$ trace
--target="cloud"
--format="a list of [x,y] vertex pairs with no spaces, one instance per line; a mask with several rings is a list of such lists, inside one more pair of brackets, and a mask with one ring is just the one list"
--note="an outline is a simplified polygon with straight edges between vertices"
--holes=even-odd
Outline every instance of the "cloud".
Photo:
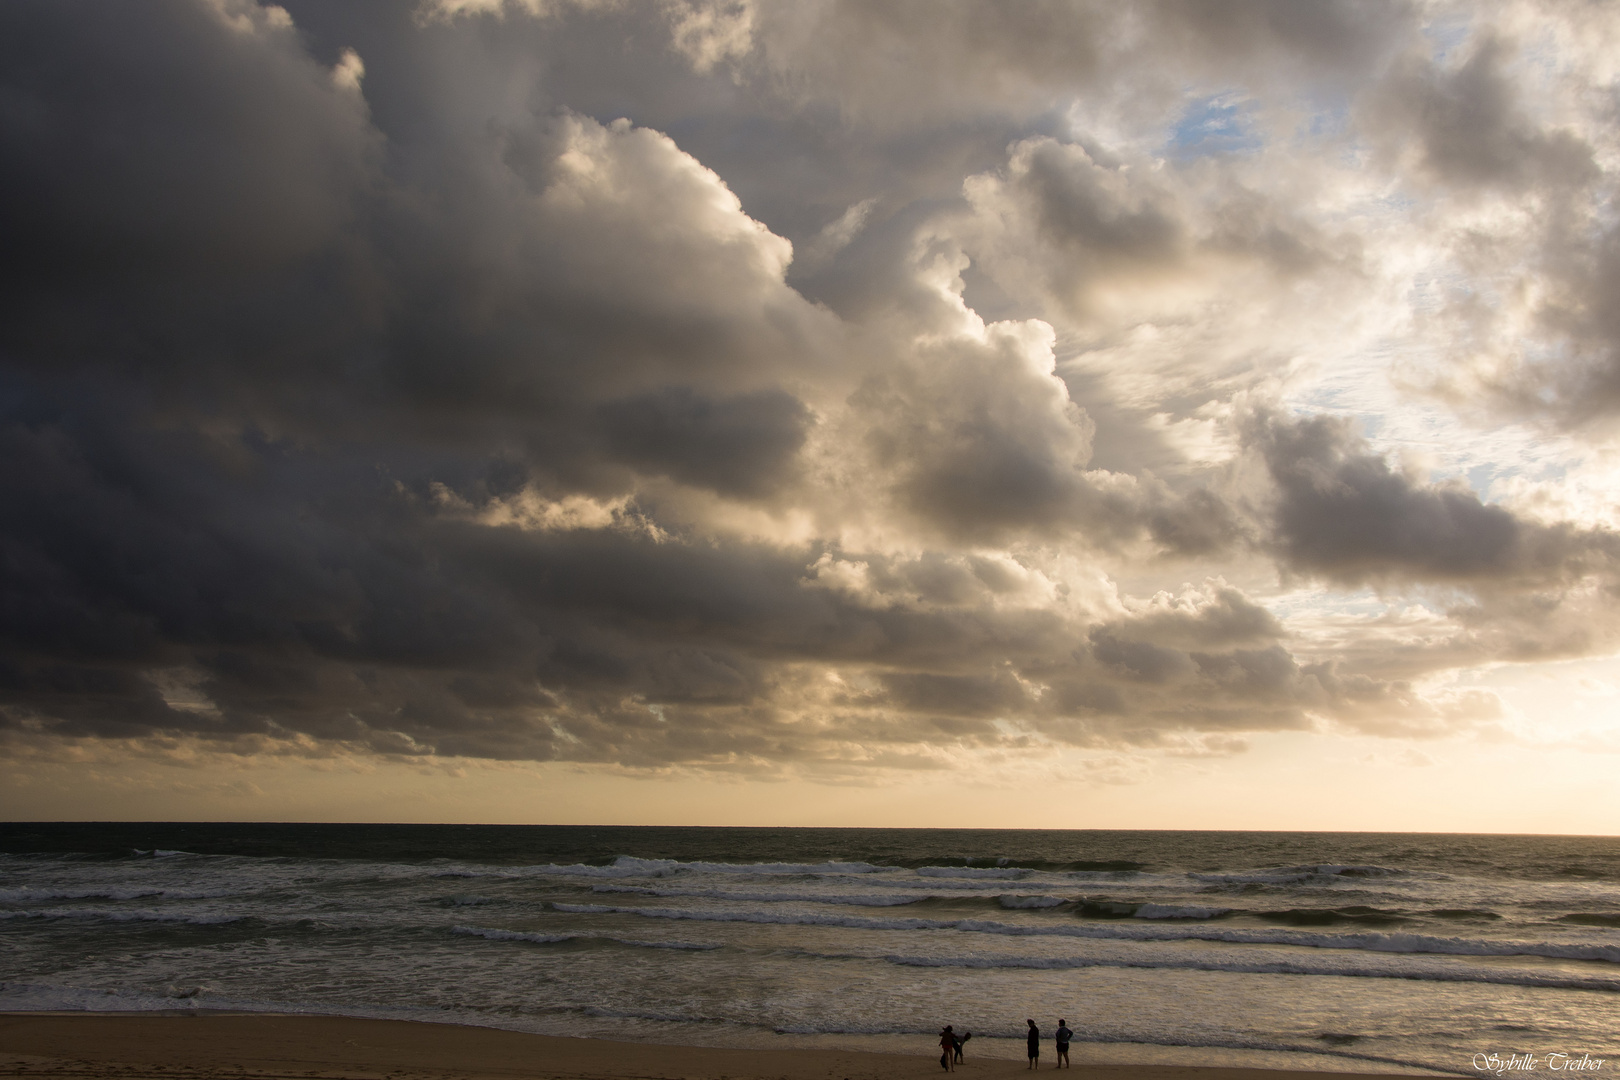
[[1309,12],[1268,0],[1228,5],[1218,18],[1196,5],[1171,0],[1123,9],[1103,3],[1034,3],[996,12],[968,3],[753,5],[753,53],[736,61],[745,74],[761,66],[805,97],[830,96],[846,116],[867,123],[925,122],[932,117],[1040,111],[1053,100],[1087,92],[1106,103],[1121,81],[1144,95],[1171,94],[1182,78],[1261,80],[1290,75],[1331,81],[1374,66],[1415,22],[1412,7],[1402,3],[1332,3],[1313,6]]
[[1573,130],[1543,127],[1523,110],[1515,84],[1507,72],[1514,50],[1510,43],[1486,31],[1476,36],[1463,60],[1449,69],[1422,55],[1409,54],[1370,97],[1364,122],[1384,137],[1388,154],[1412,153],[1411,166],[1450,188],[1495,188],[1521,192],[1532,187],[1568,190],[1593,181],[1598,174],[1591,147]]
[[1620,403],[1620,319],[1609,300],[1620,285],[1620,231],[1595,211],[1591,216],[1566,214],[1545,225],[1515,269],[1517,292],[1502,309],[1482,310],[1476,305],[1460,305],[1455,313],[1469,351],[1456,371],[1443,373],[1435,382],[1442,397],[1461,402],[1473,399],[1499,412],[1606,439],[1611,437]]
[[1400,578],[1491,587],[1506,583],[1531,587],[1572,581],[1593,573],[1611,574],[1620,548],[1620,537],[1605,529],[1581,529],[1568,524],[1551,526],[1521,518],[1504,508],[1486,503],[1460,483],[1431,483],[1393,468],[1352,433],[1348,423],[1324,416],[1291,423],[1268,418],[1258,420],[1252,438],[1277,486],[1273,536],[1286,565],[1352,584]]
[[[1235,754],[1251,733],[1339,725],[1399,736],[1473,730],[1501,704],[1441,685],[1458,667],[1597,652],[1613,646],[1613,535],[1589,523],[1544,521],[1392,464],[1337,419],[1287,420],[1279,401],[1335,362],[1418,325],[1407,242],[1446,246],[1460,217],[1498,196],[1590,206],[1608,181],[1602,140],[1534,109],[1507,34],[1480,33],[1455,60],[1418,53],[1417,17],[1403,5],[1140,5],[784,5],[743,3],[438,5],[418,11],[168,0],[135,9],[18,4],[0,15],[0,428],[0,736],[15,745],[202,746],[211,754],[575,761],[611,769],[823,774],[953,767],[979,753]],[[1551,284],[1518,313],[1570,350],[1538,367],[1498,367],[1493,391],[1572,416],[1576,397],[1604,409],[1613,232],[1593,215],[1547,211],[1523,228],[1485,221]],[[1274,580],[1295,586],[1446,596],[1430,623],[1307,633]],[[1191,102],[1241,99],[1253,138],[1237,149],[1172,150]],[[1396,188],[1426,209],[1390,217]]]

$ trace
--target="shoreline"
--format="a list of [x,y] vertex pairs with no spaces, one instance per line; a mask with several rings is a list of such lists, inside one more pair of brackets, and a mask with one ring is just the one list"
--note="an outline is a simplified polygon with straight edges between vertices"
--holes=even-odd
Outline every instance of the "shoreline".
[[[544,1080],[887,1080],[938,1075],[943,1071],[921,1036],[916,1054],[783,1046],[775,1049],[703,1047],[534,1034],[498,1028],[408,1020],[178,1008],[159,1012],[0,1012],[0,1068],[6,1075],[111,1080],[193,1080],[219,1076],[271,1080],[505,1080],[522,1077]],[[1077,1062],[1074,1068],[1089,1080],[1275,1080],[1436,1075],[1419,1071],[1351,1072],[1213,1065]],[[1028,1073],[1022,1060],[972,1055],[956,1072],[983,1080]]]

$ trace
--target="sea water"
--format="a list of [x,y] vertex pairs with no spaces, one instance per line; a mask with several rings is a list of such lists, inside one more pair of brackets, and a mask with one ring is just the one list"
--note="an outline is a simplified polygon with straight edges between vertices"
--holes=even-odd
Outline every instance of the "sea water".
[[1298,833],[204,824],[11,824],[0,831],[0,1010],[259,1010],[435,1020],[552,1034],[718,1046],[837,1047],[930,1055],[941,1024],[973,1032],[967,1055],[1021,1058],[1027,1017],[1049,1034],[1062,1017],[1075,1032],[1075,1062],[1154,1062],[1476,1074],[1482,1066],[1527,1054],[1536,1074],[1616,1075],[1620,1053],[1620,838]]

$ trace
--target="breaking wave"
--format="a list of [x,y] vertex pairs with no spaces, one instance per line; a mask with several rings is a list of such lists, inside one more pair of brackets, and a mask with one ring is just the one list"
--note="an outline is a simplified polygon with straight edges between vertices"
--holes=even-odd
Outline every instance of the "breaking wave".
[[451,927],[451,933],[468,936],[474,936],[494,941],[513,941],[537,944],[557,944],[575,942],[604,943],[631,947],[699,951],[711,951],[724,947],[719,943],[664,941],[651,941],[585,933],[546,934],[461,925]]
[[1467,956],[1535,956],[1558,959],[1599,961],[1620,964],[1620,945],[1450,938],[1413,934],[1355,933],[1331,934],[1297,931],[1070,924],[1014,924],[975,919],[887,918],[754,910],[732,911],[557,903],[549,905],[558,912],[589,914],[626,914],[640,917],[699,921],[828,926],[886,931],[943,930],[1019,936],[1156,941],[1187,940],[1378,952]]

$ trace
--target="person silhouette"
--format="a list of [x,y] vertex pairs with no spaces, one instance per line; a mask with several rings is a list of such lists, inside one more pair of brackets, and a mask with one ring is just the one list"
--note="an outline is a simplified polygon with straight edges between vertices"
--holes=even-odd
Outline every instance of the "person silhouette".
[[1055,1032],[1056,1064],[1057,1068],[1070,1067],[1069,1056],[1069,1045],[1073,1035],[1072,1030],[1067,1027],[1066,1020],[1060,1018]]
[[1040,1031],[1033,1019],[1027,1019],[1027,1051],[1029,1063],[1028,1068],[1032,1070],[1038,1068],[1038,1061],[1040,1050]]
[[942,1067],[946,1072],[954,1071],[954,1060],[959,1051],[959,1046],[951,1025],[945,1025],[940,1034],[939,1044],[942,1050],[940,1061]]
[[972,1032],[965,1032],[957,1038],[954,1059],[956,1063],[963,1063],[963,1048],[966,1042],[972,1038]]

